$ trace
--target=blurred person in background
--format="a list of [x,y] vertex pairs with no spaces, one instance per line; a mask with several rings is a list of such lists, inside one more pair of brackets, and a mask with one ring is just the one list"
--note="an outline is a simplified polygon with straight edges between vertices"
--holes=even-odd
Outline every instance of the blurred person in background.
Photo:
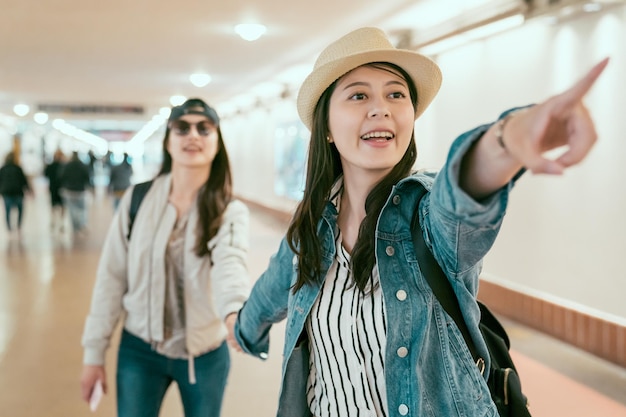
[[225,317],[239,310],[248,296],[250,287],[247,265],[249,211],[243,203],[233,198],[230,164],[215,110],[199,99],[191,99],[171,110],[163,143],[164,158],[161,169],[145,194],[132,223],[130,213],[133,194],[146,184],[131,186],[122,198],[114,216],[102,251],[90,308],[82,339],[84,355],[81,385],[83,399],[88,402],[100,382],[106,394],[108,385],[105,369],[105,354],[119,320],[123,319],[123,329],[118,353],[116,383],[118,417],[157,417],[166,391],[173,382],[177,384],[183,404],[185,417],[219,417],[230,366],[230,355],[226,339],[231,338],[223,321]]
[[63,199],[61,195],[61,175],[64,165],[65,156],[61,150],[57,149],[53,156],[53,160],[45,167],[44,172],[45,177],[48,179],[48,185],[51,207],[51,228],[56,229],[63,230],[63,224],[65,216],[65,207]]
[[110,168],[109,185],[109,189],[113,196],[114,208],[116,210],[122,197],[127,188],[131,185],[131,179],[133,172],[133,168],[129,161],[129,155],[124,152],[122,163],[115,165],[112,164]]
[[89,173],[90,179],[90,184],[92,188],[95,188],[96,166],[97,161],[98,163],[98,159],[93,151],[94,150],[90,150],[89,149],[88,154],[89,161],[87,165]]
[[[11,235],[21,236],[21,230],[23,211],[23,203],[25,192],[29,192],[31,188],[27,179],[21,167],[18,163],[14,152],[10,152],[6,155],[4,164],[0,169],[0,194],[3,198],[5,207],[6,223],[7,228]],[[13,228],[11,216],[13,209],[17,209],[17,224]]]
[[87,202],[88,192],[92,189],[91,184],[91,178],[88,166],[79,159],[78,152],[74,151],[71,158],[65,165],[61,173],[60,180],[61,194],[70,216],[73,232],[81,237],[87,232],[88,214]]

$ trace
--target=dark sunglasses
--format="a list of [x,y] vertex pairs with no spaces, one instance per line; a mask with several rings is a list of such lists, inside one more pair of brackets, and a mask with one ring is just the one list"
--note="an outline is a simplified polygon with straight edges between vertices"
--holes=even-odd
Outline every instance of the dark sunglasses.
[[207,136],[213,132],[216,128],[211,122],[207,121],[202,121],[195,123],[190,123],[186,121],[182,120],[173,120],[169,126],[171,131],[181,136],[185,136],[189,134],[193,125],[200,136]]

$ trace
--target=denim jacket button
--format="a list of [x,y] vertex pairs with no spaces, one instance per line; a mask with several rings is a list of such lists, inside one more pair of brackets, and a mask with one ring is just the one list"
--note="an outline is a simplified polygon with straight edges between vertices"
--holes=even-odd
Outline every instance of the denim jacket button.
[[397,355],[401,358],[402,358],[406,357],[408,353],[408,349],[405,347],[399,347],[401,348],[397,349]]
[[398,408],[398,413],[399,411],[400,415],[407,415],[409,411],[408,406],[404,404],[401,404]]
[[399,195],[395,195],[392,200],[393,204],[395,205],[399,205],[401,201],[401,197]]
[[394,248],[391,246],[387,246],[385,251],[388,256],[393,256],[395,252]]
[[396,293],[396,298],[401,301],[402,301],[406,300],[407,296],[407,295],[406,291],[402,290],[398,290]]

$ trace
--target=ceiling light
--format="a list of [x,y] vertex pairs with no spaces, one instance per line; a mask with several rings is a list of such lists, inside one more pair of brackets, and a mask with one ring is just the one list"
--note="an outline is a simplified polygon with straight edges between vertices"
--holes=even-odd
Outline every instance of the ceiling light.
[[590,13],[599,11],[602,9],[602,5],[597,3],[588,3],[583,6],[583,10],[586,12]]
[[30,110],[30,108],[28,105],[24,104],[16,104],[13,108],[14,113],[18,116],[24,116],[28,114]]
[[38,112],[33,115],[35,122],[41,125],[45,124],[48,120],[48,114],[43,112]]
[[207,85],[211,82],[211,77],[209,74],[201,73],[194,73],[196,74],[191,74],[189,78],[192,84],[197,87],[203,87]]
[[143,143],[149,139],[165,123],[169,115],[170,109],[166,108],[162,108],[158,114],[152,117],[152,119],[143,126],[126,144],[127,151],[132,154],[143,154]]
[[265,26],[260,24],[240,24],[235,26],[235,31],[239,36],[245,40],[249,41],[253,41],[259,39],[267,30]]
[[186,97],[181,95],[174,95],[172,96],[171,96],[169,101],[172,106],[176,106],[181,105],[186,101]]
[[79,128],[74,125],[68,123],[62,119],[56,119],[52,122],[52,126],[64,134],[78,140],[86,143],[96,148],[96,152],[100,154],[105,154],[108,149],[108,141],[98,136]]

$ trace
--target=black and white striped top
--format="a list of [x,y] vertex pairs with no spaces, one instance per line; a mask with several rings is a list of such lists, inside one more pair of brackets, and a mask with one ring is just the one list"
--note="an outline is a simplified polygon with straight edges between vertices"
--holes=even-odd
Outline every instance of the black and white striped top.
[[383,297],[376,265],[373,272],[374,291],[361,292],[353,282],[350,267],[350,257],[343,247],[340,232],[336,240],[337,255],[326,277],[324,285],[307,320],[306,327],[309,336],[310,360],[310,370],[307,386],[307,399],[312,415],[318,417],[342,417],[349,416],[370,417],[387,416],[386,386],[384,375],[384,365],[386,338],[386,323]]

